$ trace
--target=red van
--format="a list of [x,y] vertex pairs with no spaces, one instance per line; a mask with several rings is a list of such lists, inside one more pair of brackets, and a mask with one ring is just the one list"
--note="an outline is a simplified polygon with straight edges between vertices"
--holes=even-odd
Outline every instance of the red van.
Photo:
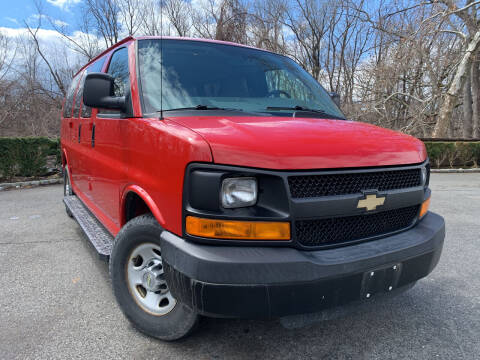
[[76,219],[100,255],[109,257],[113,290],[123,312],[136,328],[159,339],[173,340],[189,334],[201,316],[255,318],[274,318],[312,312],[408,287],[431,272],[439,260],[445,235],[443,218],[428,211],[430,199],[428,158],[422,142],[410,136],[346,119],[329,94],[312,77],[290,58],[262,50],[231,43],[194,39],[146,37],[127,38],[99,55],[78,72],[69,88],[63,108],[61,142],[64,171],[64,200],[68,214]]

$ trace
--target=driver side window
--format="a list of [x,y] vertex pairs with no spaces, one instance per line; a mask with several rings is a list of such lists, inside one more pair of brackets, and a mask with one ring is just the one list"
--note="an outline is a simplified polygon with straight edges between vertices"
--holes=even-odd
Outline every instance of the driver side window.
[[270,70],[265,72],[265,76],[268,90],[269,93],[276,93],[282,97],[289,97],[300,100],[306,102],[313,99],[312,98],[311,90],[307,87],[299,80],[290,75],[290,73],[284,70]]
[[[126,96],[129,91],[130,83],[129,73],[128,58],[128,48],[123,47],[113,53],[111,60],[108,67],[107,73],[111,75],[114,79],[114,96]],[[110,110],[102,109],[100,113],[105,114],[119,113],[119,110]]]
[[114,53],[110,62],[108,70],[108,74],[112,75],[114,79],[114,90],[115,96],[125,96],[130,85],[129,79],[128,56],[128,52],[127,48],[121,48]]

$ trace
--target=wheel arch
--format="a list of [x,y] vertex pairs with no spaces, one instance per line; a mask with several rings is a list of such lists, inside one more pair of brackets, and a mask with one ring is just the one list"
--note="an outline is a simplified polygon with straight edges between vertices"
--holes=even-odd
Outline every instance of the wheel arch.
[[163,227],[165,226],[165,221],[161,212],[149,194],[144,189],[137,185],[129,185],[124,189],[121,201],[121,227],[134,217],[149,212],[155,217],[159,224]]

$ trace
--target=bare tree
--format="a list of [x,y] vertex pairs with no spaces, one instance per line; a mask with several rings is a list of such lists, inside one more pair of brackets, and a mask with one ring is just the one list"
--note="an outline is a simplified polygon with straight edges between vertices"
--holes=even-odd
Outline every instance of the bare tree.
[[313,0],[296,0],[288,5],[285,19],[280,20],[295,36],[296,42],[292,56],[318,80],[321,69],[321,53],[325,35],[328,30],[328,26],[334,12],[330,3]]
[[[18,119],[11,122],[18,131],[31,134],[49,133],[52,127],[40,119],[26,121],[21,114],[21,106],[11,100],[21,97],[28,106],[37,108],[40,114],[48,114],[47,108],[58,109],[65,89],[75,69],[124,37],[135,34],[193,36],[230,41],[256,46],[292,57],[329,90],[340,93],[344,112],[349,118],[399,130],[422,137],[437,136],[480,137],[480,0],[381,0],[373,2],[364,0],[200,0],[193,2],[186,0],[83,0],[76,27],[43,14],[40,0],[33,0],[38,8],[38,23],[32,26],[31,19],[25,22],[28,37],[14,42],[16,46],[12,48],[12,39],[0,36],[0,101],[0,131],[4,131],[7,118]],[[42,21],[47,23],[60,34],[54,47],[43,39]],[[22,54],[12,57],[15,47]]]
[[119,18],[121,9],[118,0],[84,0],[83,9],[83,22],[85,27],[93,29],[94,34],[102,38],[106,48],[110,47],[119,41],[122,26]]
[[472,138],[480,138],[480,55],[478,50],[477,50],[475,59],[472,61],[470,77],[471,79],[472,110],[472,132],[471,134]]
[[[62,97],[59,93],[58,86],[53,79],[37,49],[35,43],[30,34],[8,40],[8,49],[17,48],[15,61],[9,65],[9,73],[0,83],[0,136],[17,136],[21,135],[38,136],[58,136],[60,112]],[[65,82],[68,77],[67,72],[63,72],[62,68],[58,68],[57,72]],[[53,58],[49,61],[54,66],[60,65]],[[0,46],[2,50],[5,43],[0,42]]]
[[191,20],[192,14],[191,4],[184,0],[165,0],[164,3],[165,14],[171,25],[175,30],[178,36],[184,37],[190,35],[190,30],[192,26]]
[[[473,1],[469,0],[465,6],[461,7],[453,0],[439,0],[446,8],[439,12],[439,16],[449,17],[454,16],[463,22],[463,26],[467,31],[463,33],[456,29],[454,31],[465,39],[460,59],[454,76],[446,93],[433,134],[434,137],[444,137],[448,135],[449,124],[451,120],[453,111],[457,104],[462,90],[465,86],[465,82],[468,85],[465,91],[466,95],[465,101],[473,101],[473,106],[471,113],[467,111],[464,124],[464,136],[473,136],[478,137],[479,133],[478,125],[479,105],[480,99],[476,96],[472,97],[472,93],[479,94],[478,81],[478,77],[472,81],[471,75],[478,75],[478,62],[475,60],[480,48],[480,31],[478,13],[478,7],[480,1]],[[473,109],[475,109],[475,120],[473,114]],[[466,108],[469,109],[468,103]]]
[[100,51],[100,47],[99,40],[96,35],[93,34],[90,24],[91,20],[88,15],[85,13],[80,14],[78,23],[79,31],[77,31],[72,34],[69,26],[66,22],[61,21],[57,21],[51,17],[41,12],[41,8],[37,4],[37,15],[47,19],[50,26],[65,40],[65,44],[73,51],[84,57],[86,61],[93,59]]
[[212,0],[204,0],[200,7],[193,11],[193,17],[194,21],[193,26],[198,34],[203,37],[208,38],[226,41],[231,41],[244,44],[247,43],[247,31],[248,10],[246,5],[239,0],[223,0],[219,2]]
[[286,10],[285,3],[281,0],[264,0],[260,1],[254,1],[250,15],[250,22],[249,24],[252,37],[249,41],[254,46],[283,54],[287,54],[287,43],[285,34],[282,23],[278,20],[284,18]]
[[463,51],[463,55],[457,67],[455,74],[445,95],[444,101],[440,111],[438,119],[433,132],[433,137],[446,137],[448,133],[449,124],[451,120],[453,111],[458,102],[459,97],[467,77],[470,76],[469,70],[470,70],[473,62],[472,60],[473,56],[478,50],[480,43],[480,28],[467,44]]
[[[329,86],[329,90],[333,92],[341,93],[342,97],[342,102],[347,106],[352,105],[356,84],[356,77],[358,68],[361,62],[371,49],[370,44],[373,31],[363,22],[359,18],[357,12],[350,5],[349,1],[339,1],[335,6],[329,21],[325,39],[327,43],[322,52],[321,59],[321,65]],[[364,7],[364,0],[358,2],[357,6]]]
[[16,56],[17,49],[16,44],[12,43],[12,41],[0,31],[0,83],[4,80],[9,72],[12,66],[13,61],[15,60]]
[[11,40],[0,31],[0,129],[3,122],[11,121],[13,110],[11,104],[11,96],[13,84],[12,80],[8,78],[12,68],[12,65],[16,57],[17,48],[16,44],[12,44]]
[[146,6],[148,3],[143,0],[117,0],[117,4],[119,12],[119,21],[123,26],[129,36],[136,34],[139,30],[143,24],[143,20],[147,15],[147,13],[153,11]]
[[66,94],[66,85],[63,81],[61,76],[52,64],[51,62],[45,55],[41,48],[38,33],[41,27],[41,17],[39,20],[37,27],[33,30],[25,21],[25,25],[30,35],[36,50],[43,61],[47,67],[51,77],[64,97]]

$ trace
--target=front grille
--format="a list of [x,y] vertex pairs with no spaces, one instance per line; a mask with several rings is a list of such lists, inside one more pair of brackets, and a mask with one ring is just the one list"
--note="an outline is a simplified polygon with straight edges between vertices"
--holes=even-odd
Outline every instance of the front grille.
[[374,189],[381,191],[407,188],[421,186],[421,172],[419,168],[410,169],[370,172],[359,172],[349,173],[289,176],[288,181],[292,198],[304,198],[341,195],[360,193],[364,190]]
[[310,247],[326,245],[339,244],[351,241],[359,240],[381,235],[386,234],[404,229],[412,225],[417,216],[419,209],[418,205],[408,207],[385,211],[378,213],[335,218],[308,220],[296,220],[295,225],[297,242],[304,246]]

